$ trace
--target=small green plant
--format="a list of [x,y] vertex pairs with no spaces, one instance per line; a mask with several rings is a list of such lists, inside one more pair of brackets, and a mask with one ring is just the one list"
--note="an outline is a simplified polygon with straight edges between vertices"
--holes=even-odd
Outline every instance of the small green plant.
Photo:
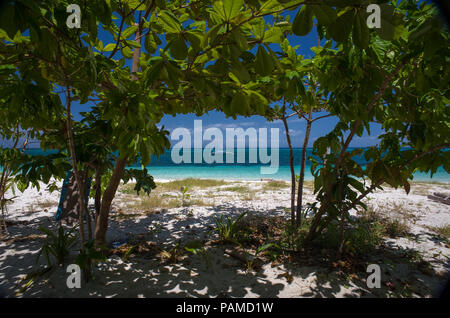
[[84,245],[84,249],[80,249],[80,253],[78,255],[75,259],[75,264],[79,265],[81,269],[86,270],[90,269],[90,263],[96,263],[102,261],[106,261],[106,257],[104,252],[108,249],[105,247],[100,247],[94,246],[94,240],[87,240]]
[[230,242],[235,243],[239,245],[238,239],[239,231],[239,224],[244,216],[249,212],[247,211],[240,214],[237,218],[233,219],[228,216],[225,221],[222,214],[220,217],[215,217],[215,221],[216,225],[215,230],[218,233],[220,241],[225,242]]
[[40,230],[47,235],[44,243],[37,255],[36,264],[43,254],[45,258],[49,267],[53,265],[51,258],[53,257],[58,265],[63,265],[65,260],[69,255],[71,250],[75,245],[77,241],[77,237],[73,233],[75,229],[71,229],[67,231],[60,225],[56,233],[54,233],[48,229],[41,227]]
[[195,255],[200,255],[204,260],[208,269],[211,265],[211,261],[210,256],[201,242],[197,240],[193,241],[189,242],[185,245],[184,249],[189,252]]
[[293,225],[290,223],[286,223],[282,232],[280,241],[279,243],[282,248],[297,251],[304,247],[305,243],[305,239],[310,226],[309,221],[304,220],[301,225],[302,226]]
[[[3,185],[0,185],[0,203],[1,215],[2,221],[0,225],[0,240],[3,236],[3,232],[4,230],[6,236],[10,235],[9,234],[6,223],[7,205],[12,203],[17,196],[15,196],[15,190],[12,178],[6,178],[6,179],[3,183]],[[8,190],[12,190],[11,191],[14,196],[14,197],[9,198],[5,198],[5,194]]]
[[247,270],[249,271],[253,269],[255,264],[255,260],[257,259],[258,255],[266,251],[272,247],[278,247],[279,246],[273,243],[268,243],[266,244],[261,246],[256,250],[254,255],[249,255],[249,257],[247,259]]
[[191,194],[187,193],[189,189],[187,186],[182,186],[180,189],[182,196],[182,206],[189,206],[190,195]]

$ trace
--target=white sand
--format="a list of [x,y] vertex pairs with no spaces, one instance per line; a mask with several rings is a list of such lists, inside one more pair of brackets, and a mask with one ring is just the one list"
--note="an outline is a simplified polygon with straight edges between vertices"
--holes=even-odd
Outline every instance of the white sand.
[[[388,189],[370,195],[366,203],[392,218],[399,218],[408,223],[412,237],[386,240],[386,244],[393,250],[417,250],[439,275],[427,275],[407,264],[387,264],[382,259],[377,261],[383,268],[382,289],[368,289],[365,282],[366,273],[361,273],[359,278],[344,279],[336,272],[331,272],[325,268],[289,264],[272,266],[267,262],[260,271],[248,271],[239,261],[224,254],[225,247],[217,246],[207,248],[211,263],[209,267],[201,256],[186,256],[176,264],[168,265],[155,258],[133,257],[126,262],[117,256],[110,257],[107,263],[98,265],[95,271],[95,280],[78,289],[72,290],[66,287],[66,274],[64,268],[58,268],[50,275],[44,276],[19,297],[163,297],[167,296],[188,297],[355,297],[382,297],[403,295],[399,289],[391,290],[385,284],[389,281],[399,286],[397,282],[409,282],[411,293],[406,296],[427,297],[434,295],[445,281],[444,277],[449,269],[450,246],[438,238],[432,228],[450,224],[450,208],[446,205],[428,200],[425,195],[435,192],[449,192],[450,186],[446,184],[432,184],[416,183],[408,196],[403,190]],[[133,235],[142,234],[149,240],[169,249],[177,242],[185,243],[195,239],[204,239],[214,225],[214,215],[236,216],[247,210],[250,214],[273,216],[278,215],[289,216],[285,210],[290,204],[289,188],[257,194],[252,200],[244,200],[241,193],[226,191],[227,185],[214,190],[214,197],[209,190],[197,190],[189,191],[191,198],[206,197],[213,206],[197,206],[163,209],[157,214],[150,214],[121,220],[116,216],[128,212],[130,196],[119,192],[114,202],[107,238],[108,242],[126,239]],[[22,277],[36,268],[34,264],[37,252],[42,245],[42,238],[19,240],[31,234],[41,234],[39,226],[57,228],[54,217],[59,199],[59,192],[49,193],[43,184],[41,190],[29,189],[22,193],[15,193],[19,196],[8,208],[9,233],[13,241],[0,242],[0,290],[6,297],[14,297],[18,291]],[[266,181],[239,181],[236,186],[246,185],[253,190],[260,190]],[[306,202],[312,202],[314,197],[308,189],[304,195]],[[177,196],[179,192],[166,194]],[[169,180],[155,180],[160,183]]]

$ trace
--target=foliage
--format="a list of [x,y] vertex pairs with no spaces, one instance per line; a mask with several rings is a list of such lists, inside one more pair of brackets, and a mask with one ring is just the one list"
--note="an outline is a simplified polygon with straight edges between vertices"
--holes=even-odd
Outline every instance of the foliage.
[[[321,75],[318,79],[322,87],[329,96],[328,102],[330,113],[337,116],[340,121],[330,133],[316,140],[314,146],[311,171],[315,178],[315,194],[321,205],[314,217],[308,239],[313,239],[335,220],[340,219],[343,228],[348,219],[348,211],[358,206],[366,207],[362,201],[369,193],[378,188],[385,182],[395,188],[402,187],[409,193],[409,181],[416,170],[433,173],[440,165],[449,172],[449,134],[448,87],[442,83],[448,78],[448,66],[443,57],[450,53],[446,43],[448,35],[438,18],[434,6],[425,4],[417,5],[410,1],[403,1],[397,4],[395,16],[403,22],[403,27],[396,29],[396,36],[388,42],[381,36],[371,31],[369,45],[363,50],[350,44],[350,38],[333,50],[329,45],[315,51]],[[379,138],[379,144],[364,150],[360,149],[350,150],[349,146],[354,137],[370,134],[371,123],[380,123],[384,132]],[[368,163],[365,167],[356,159],[362,155]],[[430,38],[441,39],[430,47]],[[426,77],[427,85],[420,84]]]
[[53,257],[58,265],[63,265],[65,260],[70,254],[71,249],[77,244],[77,237],[73,234],[74,228],[66,231],[62,225],[60,225],[56,233],[54,233],[48,229],[41,227],[40,230],[47,235],[44,243],[42,247],[37,255],[36,262],[37,264],[42,254],[45,258],[49,267],[53,265],[52,259]]
[[203,259],[205,262],[208,269],[211,265],[211,260],[210,256],[201,241],[195,240],[189,242],[185,244],[184,249],[194,255],[200,255]]
[[146,168],[140,170],[138,169],[129,169],[125,170],[123,180],[125,185],[129,180],[133,179],[135,181],[134,188],[134,189],[139,196],[140,190],[144,191],[145,194],[150,195],[151,191],[156,188],[156,184],[155,184],[152,176],[147,174],[149,173],[148,172]]
[[233,219],[228,216],[225,221],[223,215],[220,215],[220,217],[215,217],[215,230],[219,236],[219,240],[226,243],[228,242],[231,243],[239,244],[238,237],[239,239],[240,226],[241,219],[249,212],[247,211],[240,214],[237,218]]
[[255,261],[259,255],[267,251],[271,248],[276,247],[274,248],[278,248],[278,245],[274,243],[268,243],[266,244],[261,246],[257,248],[254,254],[255,255],[249,255],[247,261],[247,268],[249,271],[253,269],[255,265]]
[[81,250],[75,259],[75,264],[79,265],[81,269],[86,270],[90,270],[90,265],[92,262],[97,263],[95,262],[106,261],[106,257],[104,252],[107,250],[105,247],[98,247],[94,246],[94,239],[86,241],[83,249],[79,249]]
[[189,204],[190,203],[186,200],[190,200],[191,195],[187,193],[189,189],[187,186],[182,186],[180,189],[182,196],[182,205],[184,206],[188,206]]

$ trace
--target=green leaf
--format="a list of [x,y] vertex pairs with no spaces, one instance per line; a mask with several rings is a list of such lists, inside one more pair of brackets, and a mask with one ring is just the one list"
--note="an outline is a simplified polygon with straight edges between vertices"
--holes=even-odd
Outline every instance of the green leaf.
[[103,48],[103,52],[108,52],[113,51],[116,46],[116,44],[115,43],[111,43],[107,45]]
[[243,0],[223,0],[224,15],[225,15],[227,21],[229,21],[238,14],[243,4]]
[[328,29],[331,36],[335,41],[339,42],[343,42],[347,40],[352,29],[352,25],[354,20],[354,11],[352,10],[348,10],[336,19],[335,21]]
[[301,9],[299,11],[294,20],[292,25],[292,29],[295,35],[301,36],[305,36],[306,35],[312,30],[313,24],[313,11],[312,7],[307,5],[303,5]]
[[257,52],[256,59],[256,65],[255,65],[257,73],[263,76],[270,75],[272,70],[274,66],[272,58],[267,52],[264,47],[260,45]]
[[170,45],[170,53],[174,59],[180,60],[184,60],[187,56],[188,50],[185,40],[181,37],[178,37],[173,40],[172,41]]
[[370,45],[377,57],[380,62],[383,61],[384,58],[389,47],[389,43],[391,42],[385,41],[377,37],[372,41],[371,45]]
[[[394,8],[392,5],[380,4],[381,14],[381,28],[377,28],[376,31],[382,39],[389,41],[393,39],[401,36],[401,29],[396,29],[396,24],[403,24],[403,21],[399,20],[398,18],[394,17]],[[398,30],[398,34],[396,34]]]
[[168,29],[168,31],[173,31],[174,33],[178,33],[182,30],[181,25],[178,19],[172,12],[165,10],[164,10],[160,12],[159,17],[163,23]]
[[334,22],[337,18],[337,15],[334,9],[329,6],[323,5],[315,5],[317,6],[313,6],[314,13],[317,19],[319,24],[327,26]]
[[249,108],[249,103],[247,97],[243,92],[239,91],[234,95],[230,105],[232,113],[237,114],[242,114],[246,112]]
[[133,56],[133,51],[128,47],[123,47],[121,51],[123,56],[128,59],[131,59]]
[[134,25],[126,29],[121,33],[121,38],[126,39],[130,37],[132,35],[138,30],[138,26]]
[[145,36],[144,46],[147,52],[151,54],[153,54],[155,51],[156,53],[157,45],[157,44],[155,40],[154,39],[152,34],[147,34],[146,38]]
[[280,28],[271,28],[264,33],[264,38],[263,42],[266,43],[276,43],[280,44],[283,40],[283,34]]
[[360,10],[356,15],[354,20],[353,37],[353,42],[356,46],[360,48],[365,49],[368,47],[369,41],[369,29],[368,29],[364,13]]
[[243,51],[247,50],[249,48],[248,43],[246,38],[241,32],[239,29],[235,29],[234,31],[233,29],[232,35],[237,44],[240,50],[241,49]]
[[126,43],[130,46],[134,47],[135,48],[140,48],[141,46],[142,45],[138,42],[133,40],[126,40]]

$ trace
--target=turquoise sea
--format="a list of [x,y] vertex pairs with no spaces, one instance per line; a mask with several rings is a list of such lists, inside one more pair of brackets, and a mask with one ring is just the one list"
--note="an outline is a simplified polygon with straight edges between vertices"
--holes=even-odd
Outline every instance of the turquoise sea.
[[[279,160],[279,168],[275,174],[261,174],[261,167],[268,167],[270,163],[262,164],[257,150],[257,163],[249,163],[249,153],[253,150],[245,149],[241,149],[242,153],[245,153],[245,163],[236,163],[239,149],[236,149],[234,153],[234,164],[228,163],[221,163],[207,164],[204,160],[200,163],[193,163],[195,153],[199,154],[203,153],[201,149],[195,149],[188,155],[191,159],[191,163],[184,163],[176,164],[172,159],[171,150],[167,150],[160,158],[153,157],[148,167],[149,173],[156,178],[165,179],[181,179],[189,177],[202,178],[258,180],[264,178],[279,179],[290,180],[289,153],[289,149],[280,147],[278,156]],[[437,172],[432,177],[428,174],[418,172],[414,174],[414,181],[421,181],[450,182],[450,176],[443,168],[439,168]],[[296,174],[299,174],[300,166],[300,162],[301,148],[294,149],[295,169]],[[26,152],[33,155],[49,154],[49,151],[45,152],[40,149],[30,149]],[[311,163],[307,160],[305,177],[308,181],[312,179],[310,168]],[[363,164],[367,161],[361,156],[356,158],[359,163]],[[223,158],[223,162],[225,162],[226,157],[225,153],[219,153]],[[307,149],[307,157],[311,156],[311,149]],[[131,166],[134,168],[140,168],[140,164]],[[269,148],[268,152],[269,158],[271,153]]]

